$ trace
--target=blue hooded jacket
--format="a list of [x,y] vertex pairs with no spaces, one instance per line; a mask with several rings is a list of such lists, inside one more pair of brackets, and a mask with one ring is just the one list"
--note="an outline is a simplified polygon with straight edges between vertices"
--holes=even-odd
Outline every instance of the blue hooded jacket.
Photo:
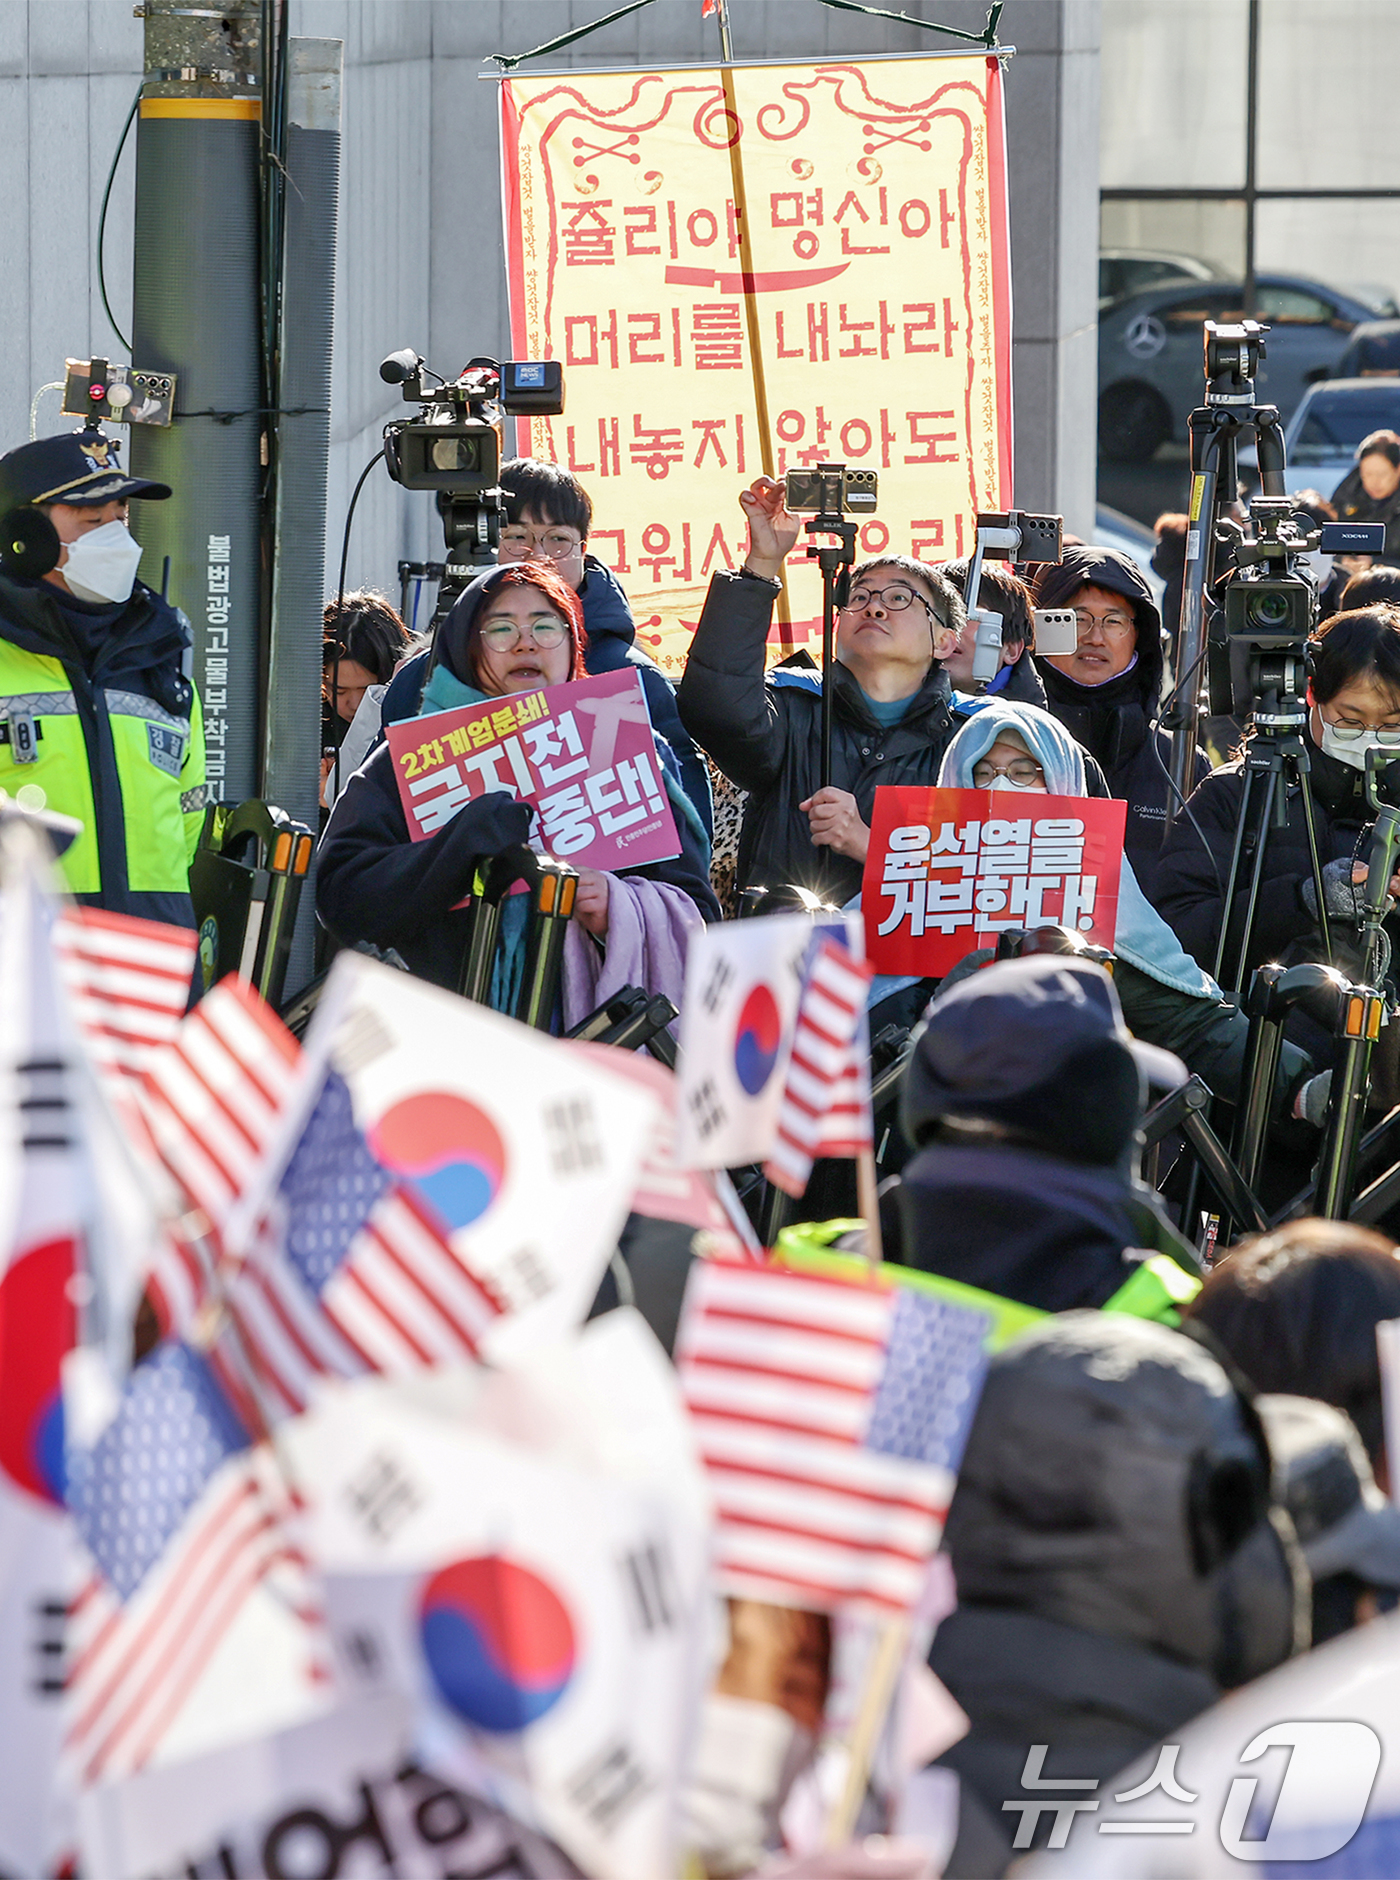
[[[1053,715],[1028,704],[988,699],[961,728],[946,751],[938,781],[942,787],[973,787],[973,768],[1006,731],[1014,732],[1043,768],[1048,792],[1065,796],[1087,796],[1082,749]],[[1115,953],[1161,984],[1185,994],[1218,1003],[1225,997],[1213,979],[1183,950],[1173,931],[1145,898],[1125,854],[1120,877]]]

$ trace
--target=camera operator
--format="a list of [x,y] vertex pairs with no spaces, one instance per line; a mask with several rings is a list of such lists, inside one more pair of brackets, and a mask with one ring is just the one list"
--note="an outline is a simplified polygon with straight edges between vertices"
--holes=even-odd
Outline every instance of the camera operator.
[[323,611],[323,652],[321,805],[328,809],[347,778],[367,754],[378,724],[372,702],[355,735],[350,731],[368,692],[377,687],[379,699],[409,649],[410,639],[401,617],[384,594],[363,588],[328,602]]
[[[1155,900],[1154,883],[1164,833],[1169,789],[1170,740],[1165,732],[1150,730],[1159,707],[1163,678],[1163,641],[1160,617],[1144,576],[1127,556],[1103,547],[1066,547],[1061,563],[1046,565],[1036,584],[1036,602],[1041,608],[1073,608],[1077,616],[1078,646],[1072,655],[1036,655],[1050,711],[1103,767],[1112,795],[1128,802],[1125,849],[1144,894]],[[1201,756],[1196,781],[1206,776],[1210,765]]]
[[966,620],[961,598],[941,574],[908,558],[885,555],[860,565],[852,572],[850,602],[838,617],[833,685],[833,783],[821,788],[821,696],[814,685],[770,682],[765,676],[765,650],[784,561],[797,542],[801,521],[787,510],[782,483],[760,477],[739,497],[749,528],[749,551],[741,570],[714,572],[679,690],[680,715],[692,736],[732,781],[750,793],[740,837],[737,888],[761,887],[776,893],[797,885],[841,905],[859,892],[876,786],[933,782],[953,728],[949,683],[941,663],[956,646]]
[[[981,570],[980,605],[1000,614],[1003,622],[1000,667],[994,678],[985,684],[972,676],[976,652],[973,633],[965,632],[958,647],[942,662],[954,690],[970,698],[981,696],[1019,702],[1046,709],[1046,692],[1033,658],[1033,596],[1027,583],[1005,566],[987,562]],[[961,594],[965,594],[969,563],[966,559],[937,565],[939,570]]]
[[53,563],[43,575],[0,574],[0,786],[26,804],[25,787],[37,793],[37,805],[77,819],[84,827],[60,862],[69,887],[80,901],[110,910],[193,927],[187,879],[205,813],[205,759],[200,702],[192,680],[192,635],[184,615],[135,578],[142,551],[126,528],[129,501],[167,499],[169,486],[125,475],[110,458],[111,439],[73,432],[31,442],[0,457],[0,502],[8,543],[31,534],[46,537]]
[[[627,597],[612,570],[586,551],[594,508],[580,481],[562,466],[531,459],[513,459],[502,464],[500,474],[506,517],[500,533],[498,565],[534,560],[553,567],[581,599],[585,634],[584,669],[593,677],[629,666],[638,668],[652,722],[677,758],[686,792],[708,831],[712,828],[708,772],[682,725],[672,685],[650,657],[634,645],[635,628]],[[417,715],[432,663],[432,648],[405,663],[385,695],[382,717],[385,725]]]
[[[1335,615],[1309,643],[1312,664],[1307,696],[1310,708],[1305,734],[1311,765],[1309,779],[1328,914],[1346,924],[1355,917],[1354,884],[1365,879],[1365,863],[1357,859],[1371,815],[1364,796],[1365,752],[1374,747],[1400,757],[1400,608],[1383,605]],[[1178,817],[1161,854],[1153,900],[1189,953],[1208,967],[1214,960],[1224,914],[1224,896],[1244,793],[1241,758],[1214,771],[1190,796],[1190,815]],[[1318,956],[1317,909],[1298,784],[1291,784],[1283,797],[1287,823],[1267,831],[1267,867],[1259,891],[1246,968]],[[1238,941],[1248,900],[1250,862],[1263,833],[1258,827],[1244,831],[1245,857],[1230,918],[1232,950]],[[1391,890],[1400,897],[1400,878]]]
[[1382,522],[1385,526],[1385,541],[1380,560],[1400,563],[1400,434],[1385,428],[1368,435],[1357,448],[1355,466],[1337,487],[1332,499],[1338,519],[1348,522]]

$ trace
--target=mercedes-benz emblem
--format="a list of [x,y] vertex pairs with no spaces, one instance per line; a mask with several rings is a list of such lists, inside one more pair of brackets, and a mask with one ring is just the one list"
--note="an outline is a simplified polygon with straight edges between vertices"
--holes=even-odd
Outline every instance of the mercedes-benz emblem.
[[1155,357],[1163,348],[1166,342],[1166,330],[1161,320],[1151,313],[1141,313],[1132,320],[1126,329],[1123,342],[1126,349],[1133,357],[1146,360]]

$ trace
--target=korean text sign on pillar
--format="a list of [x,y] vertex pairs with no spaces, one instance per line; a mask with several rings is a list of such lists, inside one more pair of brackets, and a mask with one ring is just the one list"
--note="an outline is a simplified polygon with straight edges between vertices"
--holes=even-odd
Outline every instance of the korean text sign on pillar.
[[[825,460],[878,471],[880,512],[861,527],[860,553],[897,552],[936,562],[971,549],[975,513],[1010,501],[1010,313],[1002,92],[998,60],[978,54],[886,61],[512,78],[502,84],[503,197],[516,356],[563,360],[568,396],[563,416],[531,419],[525,450],[574,470],[595,500],[594,546],[630,590],[641,644],[672,672],[680,670],[710,573],[743,559],[735,496],[739,481]],[[800,644],[820,629],[820,579],[813,566],[796,558],[788,571],[788,636]]]
[[1126,809],[1123,801],[986,790],[888,786],[877,790],[862,893],[868,956],[877,971],[941,977],[971,950],[996,945],[1001,933],[1060,924],[1083,934],[1093,945],[1113,946]]

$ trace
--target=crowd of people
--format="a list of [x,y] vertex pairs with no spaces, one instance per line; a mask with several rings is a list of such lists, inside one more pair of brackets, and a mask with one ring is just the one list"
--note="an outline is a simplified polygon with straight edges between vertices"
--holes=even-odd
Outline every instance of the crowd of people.
[[[1245,724],[1228,725],[1217,765],[1202,750],[1185,812],[1169,819],[1171,735],[1160,723],[1173,672],[1185,518],[1162,517],[1154,569],[1168,584],[1162,609],[1143,570],[1118,550],[1074,541],[1042,568],[985,567],[980,602],[1002,614],[1001,664],[990,682],[974,680],[964,561],[935,566],[889,554],[856,565],[836,628],[830,773],[822,773],[820,673],[805,654],[771,664],[773,609],[800,527],[777,483],[761,478],[739,495],[749,537],[743,565],[714,573],[677,688],[636,649],[617,578],[586,552],[591,509],[576,481],[556,467],[517,461],[503,470],[508,506],[498,568],[480,575],[388,686],[385,719],[630,664],[640,669],[671,792],[689,800],[682,857],[651,868],[692,899],[696,921],[801,907],[858,907],[878,788],[895,783],[1122,799],[1126,826],[1115,944],[1107,964],[1068,938],[1014,960],[975,950],[943,979],[875,980],[870,1025],[915,1027],[898,1103],[881,1138],[881,1216],[886,1258],[1052,1315],[993,1359],[945,1535],[959,1603],[937,1632],[930,1663],[970,1722],[943,1762],[959,1781],[958,1833],[948,1875],[998,1875],[1017,1854],[1004,1804],[1034,1793],[1027,1753],[1040,1742],[1078,1776],[1107,1777],[1246,1680],[1396,1604],[1400,1589],[1400,1523],[1390,1511],[1376,1325],[1400,1312],[1400,1251],[1383,1232],[1305,1217],[1201,1259],[1180,1182],[1143,1183],[1135,1143],[1148,1100],[1194,1071],[1212,1090],[1221,1135],[1243,1093],[1248,1021],[1213,975],[1222,930],[1241,940],[1247,865],[1233,907],[1224,894],[1240,823]],[[1371,817],[1362,788],[1366,751],[1400,749],[1400,569],[1386,556],[1320,569],[1321,608],[1310,646],[1305,760],[1272,829],[1245,828],[1243,855],[1269,844],[1245,965],[1323,958],[1300,796],[1309,791],[1328,911],[1344,964]],[[454,984],[459,908],[488,858],[527,835],[528,812],[506,798],[481,798],[413,853],[382,753],[343,784],[323,839],[317,906],[337,944],[392,945],[412,969]],[[1261,1191],[1270,1207],[1304,1186],[1316,1155],[1334,1039],[1303,1010],[1279,1054]],[[1334,506],[1301,497],[1307,517],[1393,520],[1400,436],[1369,437]],[[327,699],[385,666],[356,657],[351,598],[327,611]],[[816,1179],[789,1235],[839,1245],[832,1184]],[[1075,651],[1037,654],[1035,609],[1073,610]],[[609,878],[584,877],[578,918],[606,949]]]
[[[778,483],[761,477],[738,496],[749,536],[743,565],[714,573],[678,686],[637,647],[626,592],[588,547],[593,507],[577,479],[554,464],[508,462],[499,554],[420,641],[382,594],[360,589],[325,608],[322,828],[315,890],[324,951],[357,946],[451,991],[460,988],[472,904],[493,861],[540,841],[533,806],[500,789],[469,799],[424,840],[411,840],[386,728],[626,669],[638,674],[679,850],[671,859],[578,874],[572,941],[596,964],[626,945],[650,992],[679,998],[687,940],[705,923],[778,911],[859,908],[878,789],[903,784],[1123,801],[1127,822],[1112,954],[1059,930],[1025,936],[1019,958],[973,950],[947,976],[873,980],[869,1036],[894,1037],[905,1066],[877,1130],[884,1257],[1043,1316],[993,1356],[946,1526],[958,1605],[938,1628],[929,1661],[969,1725],[941,1759],[960,1796],[948,1876],[1003,1874],[1023,1847],[1006,1808],[1035,1796],[1037,1744],[1077,1778],[1106,1778],[1244,1682],[1400,1601],[1400,1521],[1392,1511],[1377,1326],[1400,1315],[1400,1249],[1384,1231],[1288,1214],[1317,1157],[1336,1037],[1304,1006],[1279,1054],[1258,1193],[1283,1226],[1211,1251],[1176,1136],[1143,1180],[1139,1135],[1148,1104],[1195,1073],[1209,1086],[1222,1138],[1244,1097],[1248,1019],[1214,975],[1220,941],[1244,942],[1245,888],[1227,905],[1232,856],[1269,845],[1243,964],[1321,959],[1320,911],[1301,798],[1307,792],[1338,963],[1346,964],[1372,817],[1362,788],[1368,751],[1400,753],[1400,565],[1322,568],[1300,764],[1271,827],[1241,826],[1246,725],[1172,816],[1171,734],[1161,723],[1174,672],[1182,519],[1163,517],[1154,569],[1168,582],[1165,615],[1143,570],[1115,549],[1071,541],[1055,564],[984,569],[981,600],[1002,614],[1001,662],[990,681],[975,678],[963,564],[880,555],[854,566],[836,627],[829,770],[822,755],[823,676],[806,655],[769,663],[774,605],[801,528]],[[0,458],[6,516],[29,515],[0,570],[0,784],[80,823],[61,862],[76,895],[102,906],[189,922],[181,886],[205,800],[198,708],[181,617],[133,578],[125,505],[169,490],[110,470],[74,439],[48,439]],[[626,1241],[598,1305],[632,1296],[669,1347],[690,1246],[682,1234],[628,1279]],[[1371,436],[1328,511],[1400,527],[1400,435]],[[797,1245],[861,1245],[850,1196],[821,1178],[787,1215]],[[526,900],[506,905],[490,1003],[510,1012],[526,946]],[[733,1860],[722,1767],[707,1803],[709,1872],[739,1871]],[[1036,609],[1074,613],[1074,651],[1036,652]]]

